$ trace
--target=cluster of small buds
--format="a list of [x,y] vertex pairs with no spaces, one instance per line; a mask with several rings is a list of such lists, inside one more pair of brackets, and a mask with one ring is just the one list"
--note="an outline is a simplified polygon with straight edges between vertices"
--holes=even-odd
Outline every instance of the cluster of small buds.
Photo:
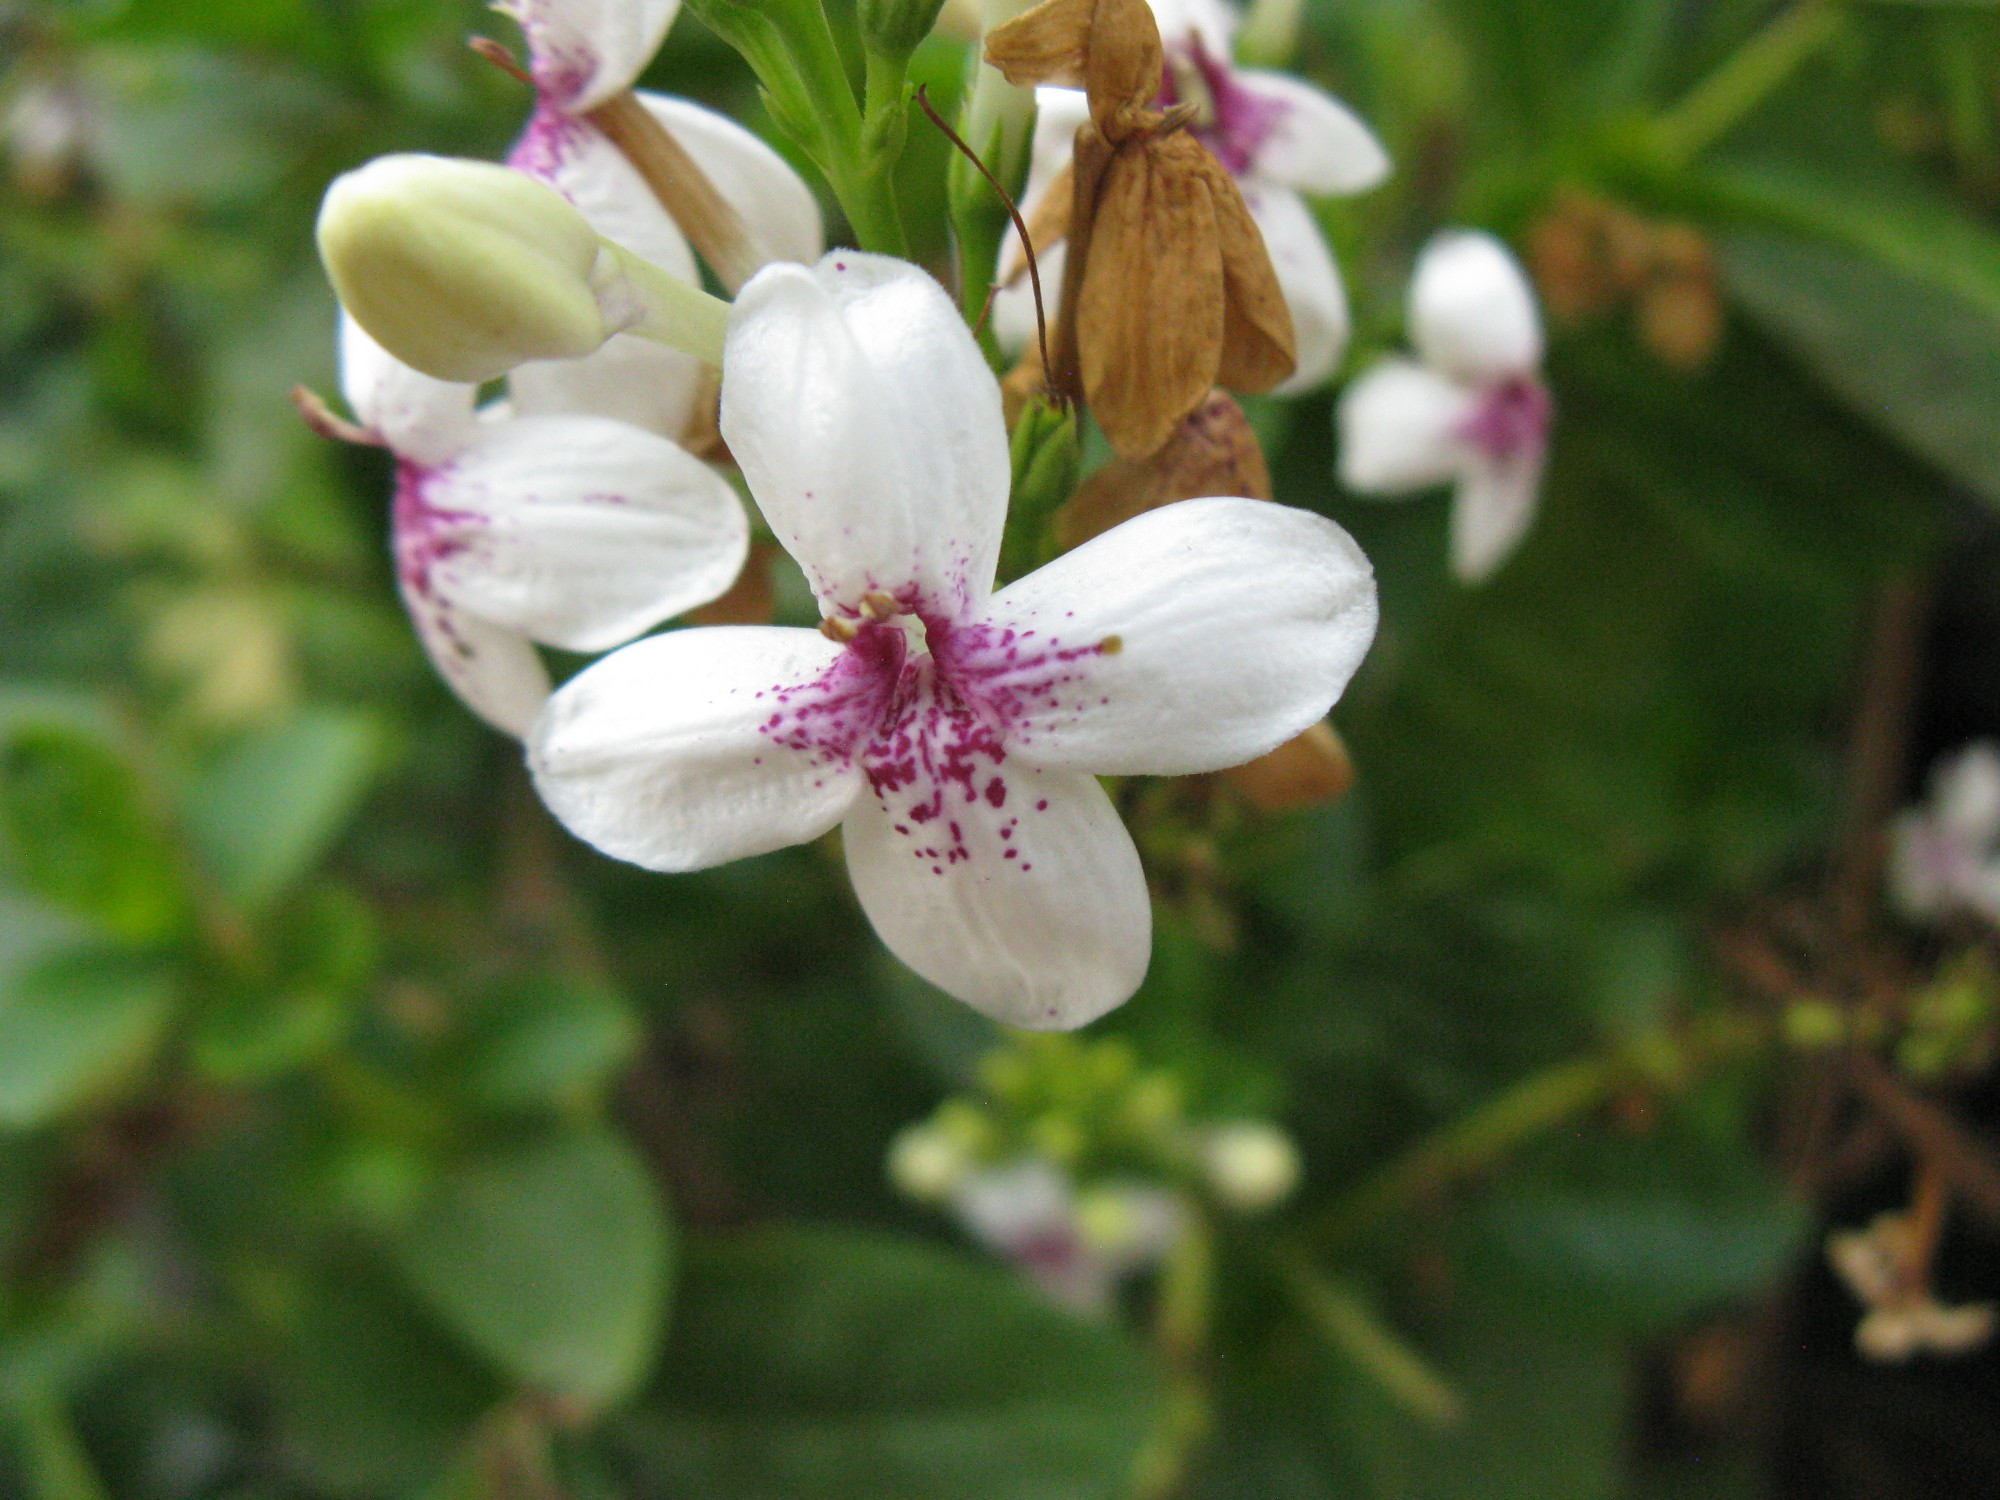
[[2000,747],[1987,740],[1968,745],[1933,769],[1927,802],[1903,814],[1894,825],[1890,876],[1892,893],[1903,912],[1916,921],[1934,924],[1967,917],[2000,923]]
[[1129,1046],[1116,1039],[1088,1043],[1064,1036],[1023,1036],[986,1057],[978,1097],[954,1097],[897,1137],[888,1156],[889,1178],[904,1196],[952,1213],[975,1241],[1009,1261],[1058,1301],[1087,1312],[1107,1309],[1124,1279],[1159,1265],[1194,1226],[1204,1204],[1237,1216],[1269,1212],[1294,1194],[1302,1172],[1297,1149],[1282,1129],[1261,1120],[1203,1118],[1189,1113],[1177,1075],[1141,1066]]
[[1828,1261],[1866,1311],[1854,1334],[1857,1348],[1869,1360],[1903,1363],[1921,1353],[1943,1356],[1963,1355],[1979,1348],[1992,1338],[2000,1312],[1992,1303],[1949,1305],[1939,1302],[1929,1284],[1929,1240],[1914,1214],[1887,1213],[1877,1216],[1866,1229],[1832,1234],[1827,1241]]
[[1724,310],[1716,255],[1705,235],[1687,223],[1653,221],[1597,195],[1573,190],[1563,193],[1533,228],[1529,244],[1531,262],[1547,308],[1559,324],[1577,324],[1630,306],[1642,344],[1661,362],[1684,371],[1698,370],[1713,357],[1723,334]]

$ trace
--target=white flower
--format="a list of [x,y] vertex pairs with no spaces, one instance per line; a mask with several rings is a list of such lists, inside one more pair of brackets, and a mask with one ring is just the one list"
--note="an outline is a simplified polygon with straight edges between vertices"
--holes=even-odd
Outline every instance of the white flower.
[[1453,569],[1467,583],[1484,579],[1516,548],[1533,520],[1546,458],[1552,403],[1539,373],[1545,343],[1536,297],[1519,265],[1505,247],[1488,235],[1455,231],[1436,237],[1420,257],[1410,297],[1410,335],[1422,362],[1396,358],[1377,365],[1346,390],[1340,408],[1342,480],[1351,490],[1395,494],[1456,480],[1452,543]]
[[[1277,390],[1281,395],[1308,389],[1331,377],[1346,352],[1352,319],[1339,270],[1304,196],[1352,195],[1374,188],[1391,170],[1386,153],[1367,126],[1345,104],[1285,73],[1236,67],[1229,59],[1238,17],[1220,0],[1150,0],[1167,58],[1159,104],[1197,103],[1201,111],[1191,129],[1235,178],[1262,236],[1294,324],[1298,367]],[[1090,117],[1083,92],[1060,88],[1039,88],[1032,166],[1022,206],[1030,216],[1072,157],[1077,128]],[[1022,275],[995,297],[994,331],[1009,347],[1022,348],[1035,336],[1032,288]],[[1053,297],[1062,280],[1064,246],[1043,253],[1040,269],[1045,296]],[[1010,235],[1001,258],[1010,272],[1020,259],[1019,238]]]
[[1965,1354],[1981,1346],[1993,1335],[1997,1313],[1994,1304],[1943,1305],[1911,1266],[1922,1255],[1917,1229],[1908,1214],[1886,1213],[1878,1216],[1867,1229],[1829,1235],[1826,1252],[1833,1268],[1867,1310],[1855,1333],[1857,1349],[1866,1357],[1883,1362],[1904,1362],[1923,1352],[1945,1355]]
[[530,391],[517,391],[510,408],[476,412],[477,387],[434,380],[393,359],[355,323],[342,319],[342,388],[359,421],[397,460],[392,537],[400,589],[428,655],[467,704],[504,732],[523,735],[548,696],[549,681],[533,642],[575,651],[603,651],[726,591],[742,567],[748,544],[748,521],[732,487],[704,464],[658,434],[603,417],[545,414]]
[[995,594],[992,589],[1011,477],[998,385],[944,291],[915,266],[837,251],[814,268],[772,266],[736,302],[723,368],[722,431],[769,523],[814,587],[828,631],[747,627],[678,631],[627,647],[582,673],[554,697],[530,740],[530,765],[558,819],[605,853],[661,871],[695,870],[816,838],[839,825],[857,897],[886,944],[918,973],[997,1019],[1038,1030],[1080,1026],[1130,997],[1150,953],[1150,903],[1136,851],[1096,775],[1193,773],[1238,764],[1281,744],[1324,716],[1365,653],[1377,623],[1373,572],[1347,533],[1320,516],[1264,502],[1220,497],[1183,502],[1133,520]]
[[1081,1313],[1099,1316],[1109,1310],[1121,1279],[1156,1265],[1169,1254],[1189,1226],[1186,1207],[1168,1191],[1143,1183],[1118,1181],[1094,1185],[1079,1191],[1067,1173],[1045,1159],[1030,1157],[979,1172],[959,1183],[952,1196],[953,1207],[969,1232],[989,1249],[1013,1262],[1052,1299]]
[[[629,88],[654,55],[679,8],[679,0],[516,0],[510,8],[528,38],[537,105],[507,163],[563,193],[599,234],[693,285],[700,273],[685,236],[638,171],[588,115]],[[779,261],[813,262],[824,247],[818,202],[796,172],[757,136],[726,117],[681,99],[638,90],[634,96],[693,160],[741,222],[750,244],[745,257],[752,267]],[[525,365],[512,376],[515,397],[529,396],[544,411],[576,411],[620,418],[670,437],[685,431],[700,384],[687,376],[687,355],[623,334],[583,359]]]
[[1907,812],[1895,822],[1890,873],[1892,890],[1898,904],[1910,917],[1932,921],[1968,912],[2000,923],[2000,748],[1984,740],[1967,747],[1933,771],[1928,806]]

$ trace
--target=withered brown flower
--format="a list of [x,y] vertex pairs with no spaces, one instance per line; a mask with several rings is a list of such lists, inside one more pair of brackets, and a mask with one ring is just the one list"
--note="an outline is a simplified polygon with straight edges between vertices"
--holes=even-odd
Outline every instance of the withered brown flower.
[[1047,377],[1051,390],[1086,402],[1121,458],[1140,459],[1157,451],[1218,384],[1249,393],[1270,389],[1296,365],[1293,324],[1261,236],[1231,175],[1187,129],[1194,108],[1156,109],[1165,63],[1158,27],[1145,0],[1048,0],[987,36],[987,59],[1016,84],[1082,87],[1092,112],[1078,133],[1066,219],[1059,206],[1039,216],[1030,236],[1039,245],[1067,235],[1070,247]]

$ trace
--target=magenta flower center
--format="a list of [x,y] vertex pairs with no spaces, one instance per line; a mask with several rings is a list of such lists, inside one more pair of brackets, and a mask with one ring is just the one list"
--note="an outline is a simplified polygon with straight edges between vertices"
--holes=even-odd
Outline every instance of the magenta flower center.
[[1170,44],[1157,106],[1165,110],[1188,101],[1201,107],[1191,130],[1233,176],[1242,177],[1252,170],[1260,152],[1288,110],[1283,102],[1243,87],[1228,63],[1209,52],[1197,34],[1190,33],[1184,42]]
[[1460,428],[1460,436],[1486,458],[1499,464],[1544,451],[1553,417],[1553,404],[1547,388],[1534,377],[1521,376],[1487,388]]

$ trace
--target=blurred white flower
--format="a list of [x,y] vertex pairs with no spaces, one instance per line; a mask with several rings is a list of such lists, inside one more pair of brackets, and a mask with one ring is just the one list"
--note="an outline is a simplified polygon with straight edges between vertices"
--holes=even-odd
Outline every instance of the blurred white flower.
[[1485,234],[1454,231],[1434,239],[1420,258],[1410,297],[1410,335],[1421,361],[1397,358],[1379,364],[1348,387],[1340,406],[1342,480],[1352,491],[1395,494],[1456,481],[1452,544],[1453,570],[1467,583],[1485,579],[1516,549],[1534,519],[1546,458],[1553,404],[1540,374],[1545,339],[1535,294],[1519,264],[1500,242]]
[[1913,919],[1932,921],[1970,913],[2000,923],[2000,748],[1981,740],[1939,764],[1932,774],[1928,803],[1901,816],[1893,827],[1890,884],[1896,903]]
[[1867,1310],[1855,1333],[1856,1346],[1864,1356],[1882,1362],[1905,1362],[1920,1353],[1958,1356],[1987,1343],[1995,1328],[1997,1310],[1993,1304],[1947,1306],[1938,1302],[1915,1264],[1922,1257],[1918,1233],[1908,1214],[1886,1213],[1878,1216],[1867,1229],[1832,1234],[1827,1243],[1828,1261]]
[[342,319],[342,390],[366,433],[396,456],[393,543],[400,590],[429,657],[465,702],[500,730],[524,735],[549,693],[549,680],[533,643],[592,653],[625,643],[663,620],[721,595],[739,573],[748,547],[748,521],[733,488],[710,468],[659,434],[604,417],[546,413],[531,389],[484,413],[475,410],[477,387],[434,380],[392,358],[350,319]]
[[1350,537],[1330,520],[1299,510],[1243,498],[1192,499],[1129,521],[1026,578],[992,592],[1012,473],[998,385],[947,294],[920,269],[888,258],[837,252],[814,268],[771,266],[736,301],[724,363],[722,431],[775,535],[803,567],[826,619],[822,631],[732,626],[674,632],[627,647],[582,673],[554,696],[531,738],[530,764],[545,802],[574,833],[612,856],[663,871],[695,870],[817,838],[838,825],[859,903],[889,948],[921,975],[998,1020],[1033,1029],[1073,1029],[1125,1001],[1141,983],[1150,955],[1150,903],[1139,857],[1097,775],[1186,774],[1236,765],[1281,744],[1324,716],[1367,651],[1377,622],[1373,572]]
[[[1330,377],[1343,358],[1352,327],[1348,304],[1335,259],[1305,199],[1309,196],[1353,195],[1373,188],[1387,177],[1391,163],[1375,136],[1353,112],[1329,95],[1286,73],[1237,67],[1230,59],[1239,18],[1223,0],[1150,0],[1167,59],[1159,101],[1161,108],[1190,103],[1198,109],[1191,131],[1234,177],[1262,236],[1294,323],[1298,367],[1277,390],[1280,395],[1310,388]],[[1090,117],[1084,94],[1076,89],[1044,88],[1037,90],[1038,113],[1024,211],[1031,218],[1052,186],[1067,190],[1077,128]],[[1036,325],[1031,285],[1018,274],[994,301],[995,334],[1015,349],[1032,340]],[[1064,250],[1059,245],[1042,253],[1040,271],[1046,296],[1061,284]],[[1013,275],[1021,259],[1018,237],[1010,234],[1002,253],[1003,272]]]
[[1013,1262],[1051,1298],[1079,1312],[1096,1315],[1109,1311],[1121,1281],[1164,1261],[1188,1227],[1187,1208],[1169,1192],[1141,1182],[1110,1181],[1079,1189],[1067,1173],[1043,1158],[1028,1157],[980,1172],[961,1183],[953,1195],[953,1207],[968,1231],[987,1248]]
[[1197,1148],[1209,1184],[1224,1206],[1239,1213],[1260,1213],[1278,1205],[1296,1190],[1302,1170],[1297,1148],[1288,1135],[1274,1126],[1262,1122],[1246,1121],[1216,1126],[1205,1131]]

